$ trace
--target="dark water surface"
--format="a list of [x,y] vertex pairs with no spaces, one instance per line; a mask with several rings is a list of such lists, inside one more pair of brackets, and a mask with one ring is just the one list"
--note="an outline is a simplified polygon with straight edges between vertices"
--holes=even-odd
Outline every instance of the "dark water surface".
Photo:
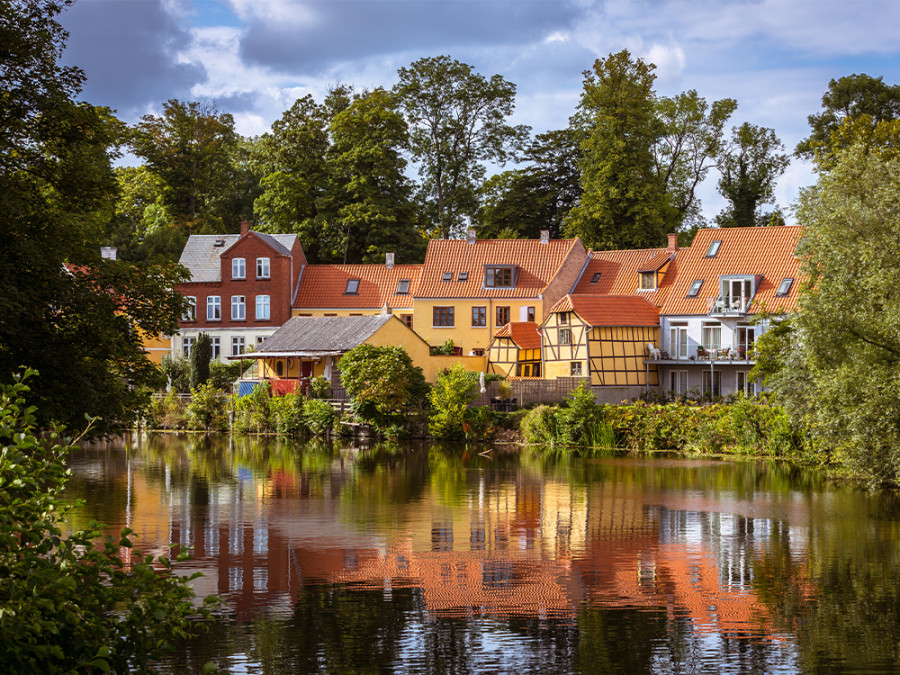
[[451,447],[378,446],[366,449],[327,445],[157,436],[75,453],[70,497],[86,500],[74,517],[78,527],[95,517],[116,530],[127,524],[137,532],[136,547],[157,554],[182,541],[193,547],[194,558],[181,569],[205,574],[195,585],[199,595],[220,594],[230,612],[208,635],[183,646],[165,668],[172,672],[199,672],[208,660],[232,673],[379,672],[428,673],[851,673],[900,672],[900,503],[895,495],[871,494],[821,481],[814,473],[771,463],[627,458],[547,459]]

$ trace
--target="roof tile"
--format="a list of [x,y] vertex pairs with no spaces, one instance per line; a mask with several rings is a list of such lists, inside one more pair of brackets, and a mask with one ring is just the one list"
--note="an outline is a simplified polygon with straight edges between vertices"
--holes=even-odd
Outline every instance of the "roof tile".
[[541,336],[539,332],[539,325],[535,322],[510,322],[498,330],[493,337],[502,337],[509,338],[521,349],[541,349]]
[[604,326],[649,326],[654,327],[659,325],[659,310],[643,297],[633,295],[621,296],[608,295],[604,296],[570,294],[561,299],[549,312],[574,312],[583,320],[593,327]]
[[[392,309],[413,308],[412,292],[421,271],[421,265],[399,265],[389,268],[382,264],[366,264],[346,265],[314,264],[305,266],[300,282],[298,294],[293,304],[294,309],[306,309],[357,308],[380,309],[386,305]],[[357,294],[346,294],[347,282],[352,279],[360,279]],[[410,281],[408,292],[404,294],[397,294],[399,281],[404,279]]]

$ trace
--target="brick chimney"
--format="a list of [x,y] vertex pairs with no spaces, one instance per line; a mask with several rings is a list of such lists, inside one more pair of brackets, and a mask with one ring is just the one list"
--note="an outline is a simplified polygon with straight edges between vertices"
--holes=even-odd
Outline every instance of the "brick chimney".
[[249,231],[249,222],[245,220],[241,222],[240,236],[242,237],[246,235]]
[[394,266],[394,252],[387,252],[385,255],[385,265],[387,269],[392,269]]
[[546,245],[549,244],[549,230],[540,230],[540,244]]
[[476,231],[473,229],[468,229],[466,232],[467,240],[467,244],[471,245],[476,243]]
[[678,233],[668,233],[668,243],[667,252],[674,252],[678,250]]

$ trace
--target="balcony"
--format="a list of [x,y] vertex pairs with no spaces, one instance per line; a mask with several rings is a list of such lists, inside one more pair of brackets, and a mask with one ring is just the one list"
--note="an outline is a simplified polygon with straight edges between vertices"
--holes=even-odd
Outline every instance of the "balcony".
[[752,301],[752,297],[720,295],[715,298],[708,298],[707,302],[708,312],[708,316],[723,317],[741,317],[746,315],[749,311]]
[[707,365],[714,364],[754,365],[755,361],[745,347],[727,347],[715,349],[706,349],[699,346],[691,350],[687,356],[671,355],[666,351],[656,349],[648,350],[648,354],[645,358],[645,362],[652,363],[687,366],[693,364],[702,364]]

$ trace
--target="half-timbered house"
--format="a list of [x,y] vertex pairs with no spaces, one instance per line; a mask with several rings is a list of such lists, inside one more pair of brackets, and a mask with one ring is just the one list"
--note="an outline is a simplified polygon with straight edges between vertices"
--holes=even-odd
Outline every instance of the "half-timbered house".
[[488,372],[509,376],[529,377],[540,378],[542,373],[541,339],[538,324],[534,322],[510,322],[495,333],[488,352]]

